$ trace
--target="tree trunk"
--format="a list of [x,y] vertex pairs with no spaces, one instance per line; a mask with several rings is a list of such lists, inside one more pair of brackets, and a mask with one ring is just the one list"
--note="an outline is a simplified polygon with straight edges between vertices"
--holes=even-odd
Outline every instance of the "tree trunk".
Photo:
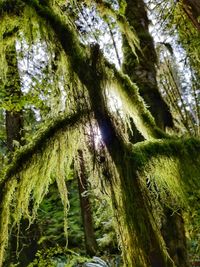
[[[173,127],[173,121],[172,116],[167,105],[162,98],[159,92],[156,79],[156,67],[157,58],[152,37],[150,34],[148,29],[149,25],[147,14],[143,0],[126,0],[127,5],[125,15],[129,23],[137,32],[140,42],[141,51],[137,51],[138,59],[136,57],[132,52],[127,42],[124,37],[123,43],[124,59],[123,68],[124,72],[128,74],[132,80],[134,82],[138,85],[140,94],[141,94],[155,119],[158,126],[163,129],[167,127]],[[167,207],[164,207],[165,220],[163,221],[162,232],[169,254],[177,266],[185,267],[189,266],[187,255],[185,233],[183,221],[181,215],[175,213]],[[133,126],[135,135],[132,139],[136,142],[142,139]],[[172,232],[171,228],[175,229]]]
[[[6,109],[6,124],[7,144],[7,148],[10,154],[10,161],[12,161],[12,157],[13,153],[18,146],[24,144],[22,139],[23,135],[23,111],[21,106],[20,108],[20,99],[22,95],[21,88],[19,72],[18,73],[17,55],[15,45],[15,41],[8,45],[6,50],[7,72],[6,78],[5,89],[6,100],[12,104],[7,111]],[[30,261],[34,259],[35,254],[37,250],[37,240],[38,236],[37,232],[37,228],[34,223],[27,231],[29,224],[27,220],[23,219],[20,226],[20,232],[18,232],[18,227],[14,227],[12,231],[10,239],[9,256],[8,262],[4,264],[10,265],[11,262],[15,263],[19,261],[21,266],[27,266]],[[19,256],[17,256],[18,251],[20,251]]]
[[184,0],[182,1],[183,9],[184,11],[193,24],[197,29],[199,32],[200,30],[200,20],[199,22],[200,14],[200,1],[198,0]]
[[18,74],[17,58],[15,46],[15,42],[14,42],[9,46],[7,46],[6,53],[7,68],[8,68],[6,75],[6,79],[7,79],[5,86],[5,90],[6,100],[10,102],[11,106],[6,111],[6,125],[7,143],[7,147],[9,152],[13,152],[14,150],[14,141],[18,142],[20,146],[22,143],[23,119],[23,115],[22,108],[17,108],[15,107],[19,106],[21,95],[22,97],[21,89],[19,73]]
[[160,94],[157,86],[156,75],[156,70],[155,66],[157,62],[157,58],[152,37],[149,32],[148,29],[149,22],[145,8],[144,0],[126,0],[127,5],[125,13],[126,18],[128,21],[130,26],[136,30],[140,43],[141,51],[137,49],[138,58],[134,55],[128,43],[124,37],[123,40],[123,53],[124,57],[123,66],[123,71],[128,74],[132,81],[138,85],[140,94],[143,98],[149,107],[149,109],[154,117],[157,125],[161,128],[172,127],[173,125],[173,120],[171,114],[167,105],[162,98]]
[[87,180],[86,172],[84,163],[83,152],[82,150],[78,150],[78,151],[80,170],[78,178],[78,183],[80,202],[81,208],[81,212],[84,230],[85,242],[86,251],[88,255],[93,256],[96,254],[97,250],[97,243],[95,237],[93,223],[91,205],[89,200],[89,196],[87,194],[88,187]]
[[[94,111],[95,119],[97,120],[103,141],[116,167],[118,173],[117,177],[113,178],[109,182],[111,186],[113,206],[116,210],[118,216],[117,220],[118,224],[124,261],[124,266],[137,267],[174,267],[174,265],[163,246],[163,242],[155,223],[152,218],[151,209],[149,206],[141,189],[139,178],[137,175],[134,160],[132,157],[132,152],[124,142],[123,138],[117,133],[107,110],[101,86],[101,71],[96,64],[98,64],[99,57],[98,46],[94,46],[92,49],[92,66],[91,81],[88,79],[88,88],[91,101],[91,106]],[[113,195],[114,194],[115,198],[113,201]]]
[[184,223],[181,212],[181,210],[179,215],[177,212],[173,215],[173,211],[166,207],[164,211],[165,211],[165,222],[163,222],[162,227],[162,234],[168,248],[169,255],[171,256],[175,263],[177,267],[182,266],[180,267],[185,266],[189,267],[190,265],[188,259],[188,257],[186,247],[186,241]]

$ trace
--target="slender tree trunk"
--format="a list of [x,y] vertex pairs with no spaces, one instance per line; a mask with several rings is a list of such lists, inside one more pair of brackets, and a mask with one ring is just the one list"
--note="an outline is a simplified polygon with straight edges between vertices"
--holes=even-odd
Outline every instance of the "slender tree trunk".
[[199,32],[200,30],[200,20],[199,22],[200,14],[200,1],[198,0],[184,0],[182,1],[183,9],[184,11],[193,24],[197,29]]
[[[5,87],[5,91],[6,99],[11,103],[9,108],[6,112],[6,124],[7,144],[7,148],[9,153],[10,161],[12,161],[12,156],[14,152],[18,145],[23,145],[23,111],[21,106],[20,108],[20,99],[22,95],[21,89],[20,78],[18,70],[17,57],[14,39],[9,46],[8,44],[6,51],[7,71]],[[37,250],[37,228],[34,224],[27,230],[29,224],[28,220],[23,219],[20,225],[20,232],[18,233],[17,227],[14,227],[11,234],[9,252],[8,267],[11,262],[20,262],[20,266],[27,266],[29,262],[33,259]],[[19,252],[19,259],[17,255],[17,250],[21,251]]]
[[181,212],[180,210],[180,214],[173,214],[171,209],[165,207],[164,211],[165,213],[165,220],[162,225],[162,231],[163,237],[167,245],[169,254],[174,261],[177,267],[182,266],[189,267],[190,265],[188,259],[187,251],[186,246],[186,241],[184,223]]
[[126,0],[127,5],[125,15],[129,23],[136,31],[138,35],[140,42],[141,51],[137,49],[138,58],[134,55],[132,51],[125,38],[123,38],[123,52],[124,56],[123,67],[123,71],[128,74],[132,81],[138,85],[140,94],[143,98],[149,107],[149,109],[154,117],[158,126],[163,129],[164,128],[173,126],[173,122],[171,114],[167,105],[162,98],[160,94],[157,86],[156,75],[156,68],[157,58],[152,37],[149,32],[148,29],[149,22],[143,0]]
[[[171,114],[167,105],[162,98],[159,92],[156,79],[156,67],[157,57],[152,37],[148,31],[149,23],[145,6],[143,0],[126,0],[127,5],[125,15],[129,23],[136,31],[140,41],[141,51],[137,51],[138,60],[132,52],[125,38],[123,42],[124,58],[123,68],[124,72],[128,74],[132,80],[134,82],[138,85],[141,96],[143,97],[155,119],[158,126],[163,129],[167,127],[173,127],[173,120]],[[185,233],[183,220],[181,214],[173,213],[173,211],[167,207],[164,207],[165,220],[163,221],[162,230],[163,236],[170,255],[177,266],[185,267],[189,266],[187,254]],[[135,135],[132,140],[136,142],[141,139],[136,130],[133,126]]]
[[16,108],[16,106],[19,106],[20,99],[22,95],[21,90],[20,79],[18,71],[17,60],[16,50],[15,48],[15,44],[14,42],[9,46],[7,46],[6,54],[7,68],[8,68],[6,77],[7,81],[5,85],[5,90],[6,98],[11,104],[10,108],[6,111],[6,125],[7,143],[7,147],[9,152],[13,152],[14,150],[14,141],[16,141],[20,144],[22,144],[22,139],[23,133],[22,135],[23,127],[23,115],[22,108]]
[[78,178],[78,183],[80,202],[81,208],[81,212],[84,230],[85,242],[86,251],[90,256],[94,256],[96,254],[97,250],[97,243],[95,237],[93,223],[91,206],[90,202],[89,197],[87,194],[88,186],[87,181],[87,177],[84,163],[83,152],[82,150],[78,150],[78,151],[80,170]]

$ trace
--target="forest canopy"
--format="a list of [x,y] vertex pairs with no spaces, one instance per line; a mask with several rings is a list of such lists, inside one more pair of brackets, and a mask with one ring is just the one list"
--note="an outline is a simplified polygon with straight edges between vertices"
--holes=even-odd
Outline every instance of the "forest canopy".
[[184,0],[173,2],[162,0],[69,1],[65,0],[0,0],[0,156],[2,167],[0,173],[0,266],[58,266],[61,259],[63,266],[81,266],[188,267],[200,258],[199,236],[200,148],[200,108],[199,104],[200,90],[200,60],[200,26],[199,22],[200,6],[197,0]]

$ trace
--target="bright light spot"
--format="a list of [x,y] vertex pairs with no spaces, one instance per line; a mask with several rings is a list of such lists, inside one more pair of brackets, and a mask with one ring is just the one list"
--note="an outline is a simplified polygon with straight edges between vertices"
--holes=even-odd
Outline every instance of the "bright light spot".
[[109,89],[106,90],[107,102],[108,107],[111,112],[116,113],[121,117],[125,116],[124,115],[123,107],[121,99],[118,94],[114,90],[109,88]]
[[88,138],[89,144],[96,149],[100,148],[102,145],[102,137],[99,127],[93,123],[91,124],[92,123],[88,124],[87,123],[86,130],[86,134]]

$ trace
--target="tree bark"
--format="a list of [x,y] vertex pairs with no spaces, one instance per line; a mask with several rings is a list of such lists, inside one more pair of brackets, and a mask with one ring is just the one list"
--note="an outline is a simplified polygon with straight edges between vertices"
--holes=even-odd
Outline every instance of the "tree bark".
[[189,267],[190,265],[188,260],[187,249],[185,233],[184,222],[182,217],[181,210],[179,215],[177,211],[174,215],[173,212],[169,208],[165,207],[165,222],[163,222],[162,227],[162,234],[168,248],[169,255],[171,256],[175,263],[177,267],[181,266]]
[[89,197],[87,194],[88,187],[87,180],[86,172],[84,163],[83,152],[82,150],[78,150],[79,162],[80,171],[79,172],[78,181],[79,195],[81,208],[81,212],[84,230],[85,242],[86,251],[88,255],[92,256],[96,255],[97,249],[97,243],[95,237],[93,222],[91,206],[90,202]]

